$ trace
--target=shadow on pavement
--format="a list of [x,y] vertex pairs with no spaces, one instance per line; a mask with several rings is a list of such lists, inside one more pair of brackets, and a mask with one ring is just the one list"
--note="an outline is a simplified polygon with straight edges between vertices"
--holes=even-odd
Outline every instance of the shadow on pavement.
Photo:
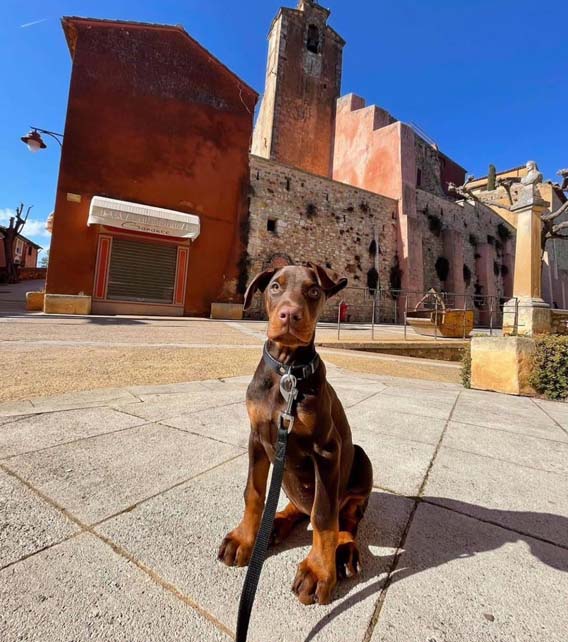
[[[472,557],[478,554],[498,549],[507,544],[521,541],[525,542],[534,556],[546,565],[563,572],[568,572],[568,546],[555,543],[568,532],[568,518],[544,512],[510,511],[491,509],[447,498],[426,496],[419,499],[417,503],[433,507],[443,515],[442,511],[464,521],[466,530],[471,525],[471,534],[465,537],[452,531],[451,521],[421,520],[422,529],[418,532],[412,531],[412,539],[419,539],[421,544],[420,551],[405,549],[405,545],[395,560],[395,554],[380,557],[373,553],[370,547],[394,547],[392,542],[384,541],[385,537],[376,535],[381,532],[380,524],[368,524],[368,514],[403,515],[408,509],[409,498],[374,491],[370,496],[368,512],[361,524],[358,541],[363,568],[360,581],[367,581],[374,576],[381,577],[361,590],[350,595],[316,624],[308,634],[303,642],[309,642],[336,618],[361,601],[384,589],[387,578],[385,568],[390,570],[389,584],[401,581],[423,571],[440,566],[457,559]],[[270,553],[274,555],[288,548],[311,545],[311,534],[304,523],[297,528],[288,545],[279,546]],[[335,600],[343,598],[356,588],[359,581],[355,578],[339,582],[335,595]],[[484,525],[489,525],[492,534],[483,536]]]

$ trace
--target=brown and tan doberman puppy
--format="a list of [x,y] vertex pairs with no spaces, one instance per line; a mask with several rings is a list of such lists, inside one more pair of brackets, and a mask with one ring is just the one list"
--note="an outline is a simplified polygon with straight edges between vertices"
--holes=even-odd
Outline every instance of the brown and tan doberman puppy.
[[273,537],[275,543],[286,537],[298,521],[309,515],[313,530],[313,545],[306,559],[300,563],[292,588],[302,603],[329,604],[338,577],[350,577],[359,571],[359,554],[355,541],[358,525],[365,511],[372,486],[372,466],[364,450],[352,443],[351,431],[343,408],[332,386],[327,382],[325,366],[316,355],[314,343],[316,324],[327,299],[348,285],[346,279],[336,279],[322,267],[311,264],[307,267],[289,266],[278,270],[270,269],[256,276],[245,294],[245,308],[249,307],[256,290],[263,292],[269,318],[266,350],[270,357],[264,355],[247,390],[247,406],[251,427],[249,442],[249,471],[245,494],[245,510],[241,523],[225,537],[217,557],[228,565],[246,566],[249,562],[263,511],[268,475],[277,437],[277,423],[285,403],[280,391],[280,373],[273,366],[276,361],[286,365],[318,364],[314,373],[298,382],[299,392],[295,423],[289,437],[283,484],[289,502],[285,509],[276,515]]

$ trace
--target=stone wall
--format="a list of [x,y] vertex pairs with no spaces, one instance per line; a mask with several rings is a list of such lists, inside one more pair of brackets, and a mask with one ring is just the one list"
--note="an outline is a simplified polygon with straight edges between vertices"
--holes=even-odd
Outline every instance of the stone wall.
[[415,153],[416,157],[417,185],[418,188],[436,195],[443,196],[444,192],[442,188],[440,156],[437,148],[423,140],[420,136],[415,135]]
[[[310,174],[273,161],[251,156],[251,176],[247,280],[270,265],[280,266],[289,262],[299,264],[312,261],[348,277],[350,287],[341,294],[350,305],[351,320],[370,319],[371,306],[368,286],[368,273],[375,267],[379,275],[379,286],[388,290],[391,270],[396,252],[396,201],[358,188]],[[331,319],[336,317],[338,298],[330,302],[326,317]],[[261,316],[258,300],[249,315],[255,317]],[[375,244],[379,250],[374,253]]]
[[[420,217],[424,260],[424,290],[432,288],[457,294],[454,304],[459,308],[464,302],[464,294],[469,305],[475,300],[475,295],[495,297],[495,308],[498,301],[512,297],[515,233],[514,229],[488,207],[477,203],[451,200],[417,189],[417,212]],[[446,260],[449,271],[445,281],[441,280],[435,264],[441,258]],[[488,311],[477,298],[477,308],[485,313],[478,321],[487,322]],[[465,271],[471,275],[467,284]]]
[[552,310],[552,333],[555,334],[568,335],[568,310]]

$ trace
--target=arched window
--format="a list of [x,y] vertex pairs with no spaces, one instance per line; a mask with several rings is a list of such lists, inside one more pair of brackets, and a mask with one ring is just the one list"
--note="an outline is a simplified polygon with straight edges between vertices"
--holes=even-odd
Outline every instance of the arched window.
[[308,31],[307,42],[307,50],[315,54],[319,53],[320,43],[320,35],[318,27],[315,25],[309,25]]

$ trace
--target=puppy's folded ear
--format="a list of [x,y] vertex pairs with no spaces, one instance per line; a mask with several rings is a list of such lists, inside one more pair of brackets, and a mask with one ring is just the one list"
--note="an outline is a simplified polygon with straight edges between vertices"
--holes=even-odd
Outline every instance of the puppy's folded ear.
[[344,277],[339,277],[331,273],[324,268],[316,264],[308,263],[308,265],[316,274],[320,285],[328,298],[332,297],[343,289],[348,285],[348,280]]
[[255,276],[254,278],[247,288],[244,298],[244,310],[246,310],[250,307],[253,297],[257,290],[264,293],[264,291],[277,270],[274,268],[270,268]]

